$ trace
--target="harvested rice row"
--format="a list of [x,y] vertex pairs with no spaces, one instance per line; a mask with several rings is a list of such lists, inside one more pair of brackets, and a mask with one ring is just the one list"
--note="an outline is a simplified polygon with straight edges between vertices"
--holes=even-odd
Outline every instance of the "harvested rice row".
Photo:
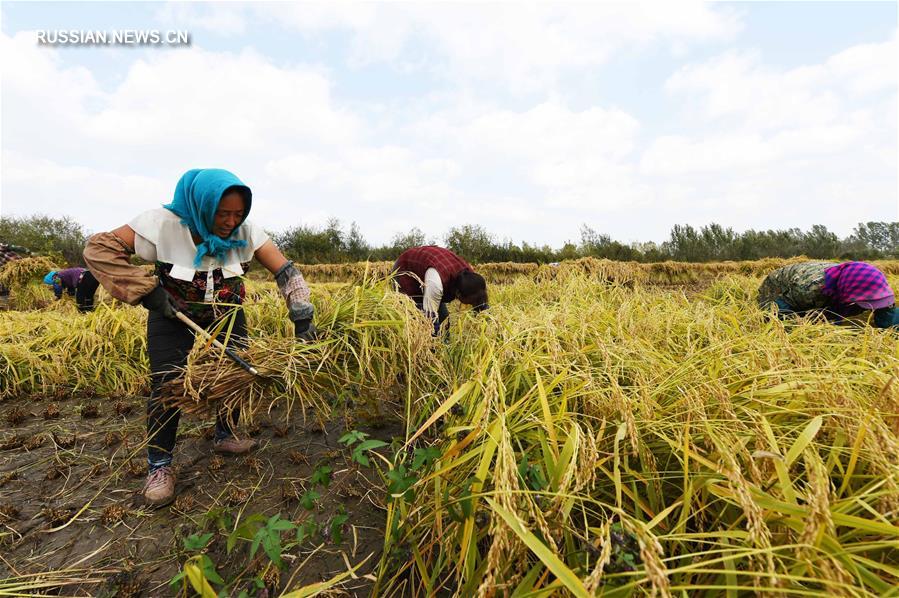
[[[730,275],[762,276],[775,269],[791,263],[801,262],[808,258],[801,256],[793,259],[769,258],[752,261],[698,263],[676,262],[671,261],[654,263],[624,262],[592,258],[564,261],[557,265],[507,262],[478,264],[474,267],[492,284],[508,284],[523,278],[538,280],[554,280],[560,277],[586,275],[608,282],[627,284],[643,282],[658,284],[681,284],[719,278]],[[359,283],[366,277],[384,277],[390,272],[392,261],[337,264],[302,265],[303,274],[312,282],[346,282]],[[899,260],[882,260],[871,262],[887,274],[899,274]]]

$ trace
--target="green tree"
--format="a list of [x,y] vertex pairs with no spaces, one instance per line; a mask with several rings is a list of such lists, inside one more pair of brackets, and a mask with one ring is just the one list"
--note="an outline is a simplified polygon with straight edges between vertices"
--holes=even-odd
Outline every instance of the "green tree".
[[0,218],[0,242],[22,246],[34,253],[59,253],[71,265],[83,264],[83,249],[88,235],[80,224],[69,217],[55,218],[43,215],[34,215],[25,217],[10,217]]
[[711,260],[720,261],[734,258],[736,235],[731,228],[725,228],[715,222],[701,228],[699,235],[699,241],[704,256],[703,260]]
[[289,257],[302,264],[333,263],[368,260],[372,249],[363,237],[356,223],[352,223],[349,230],[345,232],[339,220],[331,217],[323,228],[305,225],[298,225],[272,237],[274,243]]
[[345,251],[351,261],[362,261],[368,258],[371,248],[363,237],[356,222],[352,222],[349,230],[346,234],[342,236],[341,248]]
[[581,229],[581,242],[577,249],[580,255],[615,260],[626,261],[637,260],[641,257],[640,253],[632,247],[611,239],[610,235],[598,233],[586,224],[582,224]]
[[869,222],[865,223],[858,223],[848,241],[849,245],[857,250],[865,250],[872,253],[890,257],[899,256],[899,222]]
[[681,225],[677,224],[671,229],[669,240],[663,244],[663,248],[670,256],[673,260],[695,262],[707,260],[707,253],[698,231],[689,225]]
[[[336,261],[339,257],[340,247],[334,245],[333,231],[329,231],[306,225],[298,225],[272,237],[273,241],[281,250],[284,254],[301,264],[307,264],[326,263]],[[344,258],[339,261],[346,261]]]
[[471,262],[478,263],[488,261],[491,254],[495,254],[493,237],[481,225],[463,225],[459,227],[454,227],[449,230],[445,239],[447,248]]
[[802,253],[812,258],[821,259],[835,258],[840,254],[841,244],[840,240],[837,235],[831,232],[823,225],[815,225],[807,232],[802,235],[801,252]]
[[417,227],[413,227],[408,233],[398,233],[394,235],[391,243],[391,247],[401,252],[409,248],[421,246],[428,244],[425,233]]

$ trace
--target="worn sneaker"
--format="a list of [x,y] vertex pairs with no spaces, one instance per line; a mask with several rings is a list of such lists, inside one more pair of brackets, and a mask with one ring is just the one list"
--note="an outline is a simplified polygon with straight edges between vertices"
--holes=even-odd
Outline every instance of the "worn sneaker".
[[175,476],[171,466],[164,466],[155,470],[149,474],[142,492],[145,503],[156,506],[161,506],[167,504],[173,500],[175,492]]
[[239,439],[233,436],[229,436],[221,440],[215,441],[213,445],[214,452],[236,455],[247,453],[257,446],[257,442],[250,438]]

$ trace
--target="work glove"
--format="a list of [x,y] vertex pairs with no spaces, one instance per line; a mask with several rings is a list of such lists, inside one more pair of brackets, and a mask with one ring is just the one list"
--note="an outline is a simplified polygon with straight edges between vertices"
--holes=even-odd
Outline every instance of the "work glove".
[[311,319],[302,319],[294,321],[294,329],[296,338],[305,342],[310,342],[315,340],[317,336],[317,330]]
[[317,332],[312,320],[314,316],[314,306],[309,300],[309,289],[302,276],[292,262],[288,261],[276,272],[275,277],[279,290],[286,301],[290,319],[294,322],[295,338],[305,341],[311,341],[315,339]]
[[147,309],[151,311],[155,311],[170,319],[176,319],[176,315],[178,311],[178,307],[173,297],[161,286],[157,286],[155,289],[141,299],[141,304]]

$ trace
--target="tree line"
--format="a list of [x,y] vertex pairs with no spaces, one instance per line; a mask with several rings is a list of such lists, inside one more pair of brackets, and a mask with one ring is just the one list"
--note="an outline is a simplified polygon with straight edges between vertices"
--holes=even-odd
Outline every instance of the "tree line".
[[[301,264],[337,263],[369,260],[378,261],[394,260],[405,248],[427,244],[441,244],[474,263],[497,262],[530,262],[545,263],[585,257],[592,257],[623,261],[654,262],[669,260],[692,262],[735,260],[754,260],[769,257],[787,258],[801,255],[821,259],[865,260],[899,258],[899,222],[875,222],[859,223],[848,237],[841,238],[822,225],[815,225],[806,231],[796,228],[776,230],[748,230],[741,233],[714,223],[696,228],[690,225],[674,225],[667,240],[661,243],[647,242],[621,243],[585,224],[581,226],[579,242],[567,242],[560,247],[500,240],[480,225],[464,225],[450,228],[441,239],[429,238],[418,228],[394,235],[389,243],[377,246],[366,241],[355,222],[346,227],[338,219],[332,219],[324,226],[299,225],[280,232],[268,231],[271,238],[288,257]],[[81,252],[89,233],[71,217],[54,218],[38,215],[25,217],[0,217],[0,242],[26,247],[35,253],[59,255],[70,264],[82,264]]]

